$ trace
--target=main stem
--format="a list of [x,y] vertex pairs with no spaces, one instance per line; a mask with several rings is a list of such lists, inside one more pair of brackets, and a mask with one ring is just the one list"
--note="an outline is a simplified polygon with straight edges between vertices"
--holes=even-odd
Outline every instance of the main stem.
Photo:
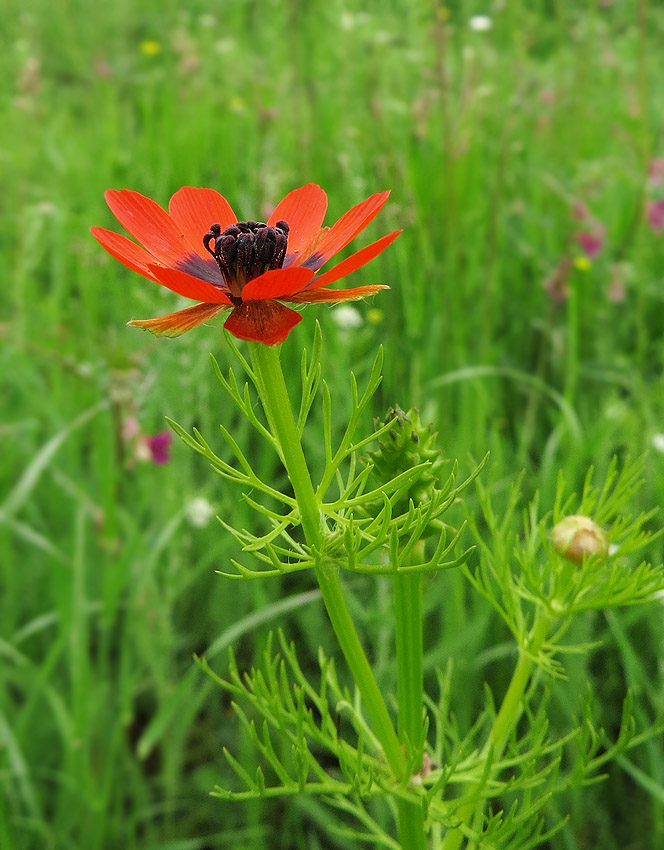
[[[396,573],[393,578],[397,664],[398,732],[403,745],[407,745],[413,774],[421,770],[423,761],[423,639],[422,576],[418,573],[411,575]],[[421,804],[400,799],[398,803],[400,840],[403,848],[410,850],[426,850],[426,838],[424,826],[424,812]],[[415,548],[414,557],[422,560],[424,541],[420,541]]]
[[[262,404],[272,432],[280,444],[285,465],[295,496],[306,541],[314,552],[321,553],[324,529],[321,513],[295,423],[279,357],[279,348],[257,343],[249,343],[252,363]],[[338,566],[321,556],[316,567],[316,575],[326,608],[338,641],[360,693],[373,727],[374,732],[382,747],[389,765],[399,781],[405,779],[406,761],[380,690],[361,644],[347,606],[341,585]]]
[[[482,753],[482,758],[486,760],[491,755],[494,762],[501,758],[510,733],[523,711],[523,697],[535,664],[535,659],[548,635],[552,619],[543,611],[539,611],[531,630],[525,651],[521,650],[519,658],[506,693]],[[484,806],[483,800],[478,803],[469,803],[459,808],[457,815],[462,823],[468,825],[479,822]],[[447,831],[443,843],[443,850],[458,850],[463,838],[460,828]],[[468,789],[470,793],[479,790],[478,784],[473,784]]]

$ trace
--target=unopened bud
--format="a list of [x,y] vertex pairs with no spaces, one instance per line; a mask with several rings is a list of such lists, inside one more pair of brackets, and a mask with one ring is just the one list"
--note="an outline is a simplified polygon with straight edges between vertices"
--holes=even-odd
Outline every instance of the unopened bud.
[[[412,485],[400,501],[399,509],[406,510],[410,499],[417,506],[430,500],[436,487],[440,473],[444,463],[441,450],[435,447],[436,434],[431,434],[430,426],[421,426],[418,409],[412,408],[406,413],[396,405],[388,411],[385,422],[396,420],[395,426],[378,440],[378,451],[368,453],[374,465],[374,474],[381,483],[385,483],[407,470],[426,462],[430,465],[420,473],[420,477]],[[383,423],[375,419],[376,428],[381,427]]]
[[608,538],[604,530],[591,519],[581,515],[571,515],[564,518],[553,527],[551,534],[551,539],[554,547],[560,555],[577,564],[581,564],[585,556],[597,555],[603,559],[607,556],[609,548]]

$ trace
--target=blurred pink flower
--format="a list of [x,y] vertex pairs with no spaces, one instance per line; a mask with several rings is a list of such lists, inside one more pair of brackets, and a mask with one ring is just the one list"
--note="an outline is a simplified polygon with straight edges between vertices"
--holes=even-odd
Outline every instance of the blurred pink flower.
[[571,206],[571,212],[574,219],[578,221],[585,221],[590,219],[590,214],[586,205],[578,199],[574,199]]
[[98,57],[94,63],[94,69],[98,77],[102,79],[111,79],[113,76],[113,69],[103,57]]
[[657,201],[648,201],[646,205],[646,218],[648,225],[653,232],[657,234],[661,232],[664,228],[664,199]]
[[593,259],[600,253],[604,245],[604,239],[605,233],[603,225],[597,225],[590,231],[580,231],[576,233],[576,238],[578,243],[585,254],[588,258]]
[[626,299],[626,291],[625,280],[629,267],[623,263],[615,263],[611,270],[611,276],[609,289],[607,295],[609,301],[613,303],[623,303]]
[[656,187],[660,185],[664,176],[664,157],[660,157],[651,159],[648,168],[648,176],[651,186]]
[[140,425],[137,418],[134,416],[128,416],[122,420],[121,430],[121,434],[123,442],[128,443],[136,439],[140,433]]
[[611,280],[607,297],[612,304],[621,304],[627,297],[627,290],[625,284],[626,280],[629,276],[631,267],[628,263],[614,263],[611,269]]
[[172,440],[172,433],[166,430],[158,433],[152,436],[144,435],[142,439],[149,450],[153,462],[160,465],[168,462],[170,458],[169,450]]

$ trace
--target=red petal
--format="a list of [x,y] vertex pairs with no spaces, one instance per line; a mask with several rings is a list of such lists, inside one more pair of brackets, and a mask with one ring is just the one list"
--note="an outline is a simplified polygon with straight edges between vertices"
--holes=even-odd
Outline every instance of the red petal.
[[274,345],[284,341],[294,326],[298,324],[302,319],[301,315],[276,301],[268,300],[245,303],[233,310],[223,326],[235,336],[244,340],[260,342],[269,345]]
[[236,222],[236,216],[227,200],[216,191],[210,188],[200,188],[184,186],[171,197],[169,204],[169,215],[184,234],[200,256],[207,260],[210,256],[204,247],[202,241],[204,234],[209,231],[211,225],[215,223],[219,224],[222,230],[227,226]]
[[213,304],[224,304],[228,305],[232,303],[222,289],[183,272],[177,270],[150,264],[149,269],[155,280],[175,292],[185,297]]
[[267,222],[271,226],[275,226],[277,221],[282,220],[288,223],[289,229],[287,255],[284,262],[285,266],[291,266],[297,259],[297,255],[303,253],[317,235],[321,227],[327,207],[327,197],[323,189],[318,185],[310,183],[292,191],[279,203]]
[[297,267],[270,270],[248,282],[242,289],[242,301],[254,301],[275,298],[281,298],[293,295],[303,289],[312,280],[314,272],[308,269]]
[[151,255],[138,245],[122,235],[99,227],[93,227],[89,229],[96,240],[102,245],[109,254],[132,270],[152,280],[157,280],[147,266],[155,260]]
[[128,325],[145,329],[158,336],[177,337],[190,330],[211,318],[225,308],[221,305],[205,303],[206,304],[198,304],[180,311],[158,318],[143,320],[133,320],[127,323]]
[[403,231],[399,230],[382,237],[375,242],[358,251],[338,264],[333,268],[315,279],[312,284],[311,288],[316,288],[325,286],[346,276],[368,262],[384,250]]
[[109,190],[104,194],[109,207],[122,226],[158,260],[165,265],[172,266],[190,259],[194,249],[173,219],[155,202],[137,192],[124,189],[122,190]]
[[326,263],[329,259],[344,248],[360,231],[366,227],[377,214],[385,203],[390,193],[389,190],[374,194],[345,213],[324,235],[310,256],[303,262],[304,266],[316,270]]
[[287,299],[292,302],[299,303],[338,302],[349,300],[354,300],[372,295],[383,289],[389,289],[389,286],[381,285],[366,285],[353,288],[338,290],[333,290],[325,288],[320,289],[316,288],[311,289],[298,293]]

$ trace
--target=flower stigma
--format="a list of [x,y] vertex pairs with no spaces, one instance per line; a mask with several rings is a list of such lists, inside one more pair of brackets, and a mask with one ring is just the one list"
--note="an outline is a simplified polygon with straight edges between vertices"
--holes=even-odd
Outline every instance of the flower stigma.
[[[203,237],[203,245],[216,261],[228,290],[229,297],[235,306],[243,304],[241,294],[246,283],[267,271],[282,268],[286,253],[288,241],[289,226],[285,221],[279,220],[274,227],[251,220],[228,225],[222,232],[220,224],[214,223]],[[214,239],[214,251],[209,245]]]

